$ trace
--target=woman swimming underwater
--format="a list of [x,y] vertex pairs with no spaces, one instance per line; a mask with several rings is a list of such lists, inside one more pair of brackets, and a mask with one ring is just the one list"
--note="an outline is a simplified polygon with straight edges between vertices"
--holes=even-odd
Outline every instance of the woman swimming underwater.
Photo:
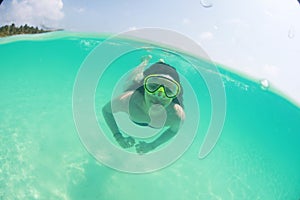
[[[182,103],[183,90],[181,86],[179,76],[175,68],[163,62],[159,62],[155,63],[145,70],[144,70],[151,58],[149,55],[142,62],[134,71],[133,78],[133,84],[126,89],[124,93],[117,98],[107,103],[102,110],[104,118],[109,127],[112,132],[114,137],[121,147],[128,148],[135,145],[136,151],[141,154],[149,152],[172,138],[178,131],[182,122],[184,121],[185,115]],[[141,126],[147,126],[158,129],[167,128],[158,138],[151,142],[147,142],[141,141],[136,145],[134,138],[130,136],[126,137],[121,133],[113,115],[113,114],[118,112],[126,112],[134,123]]]

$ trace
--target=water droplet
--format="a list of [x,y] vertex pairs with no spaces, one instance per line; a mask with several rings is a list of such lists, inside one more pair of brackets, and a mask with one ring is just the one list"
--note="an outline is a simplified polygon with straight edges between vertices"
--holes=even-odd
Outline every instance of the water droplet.
[[260,80],[260,84],[262,89],[267,90],[270,86],[270,84],[268,80],[266,79],[262,79],[264,80]]
[[288,37],[291,39],[293,39],[295,35],[294,27],[290,27],[289,31],[288,32]]
[[203,7],[208,8],[212,7],[213,6],[212,1],[213,0],[200,0],[201,3]]

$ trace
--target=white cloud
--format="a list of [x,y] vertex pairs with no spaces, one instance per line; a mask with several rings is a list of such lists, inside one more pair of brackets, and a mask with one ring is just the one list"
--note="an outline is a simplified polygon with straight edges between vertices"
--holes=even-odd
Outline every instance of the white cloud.
[[0,16],[5,23],[14,23],[17,25],[28,23],[27,24],[36,26],[41,25],[52,26],[56,26],[59,20],[60,20],[64,17],[63,8],[63,4],[62,0],[12,0],[10,6],[7,6],[6,12]]
[[184,25],[188,25],[191,24],[191,20],[187,18],[184,18],[182,21],[182,22]]
[[267,77],[265,78],[277,78],[279,75],[279,68],[276,66],[268,64],[267,64],[263,66],[262,70],[263,74]]
[[241,28],[250,28],[249,20],[240,18],[230,18],[225,20],[224,19],[224,24],[227,25],[228,25]]
[[128,30],[131,31],[137,30],[137,27],[133,26],[131,27],[129,27]]
[[273,13],[271,11],[267,10],[264,11],[264,12],[266,16],[273,17],[274,17]]
[[225,23],[237,25],[235,24],[242,24],[243,23],[242,19],[238,18],[229,18],[231,19],[227,19],[226,18]]
[[207,32],[209,31],[205,32],[202,32],[200,35],[200,39],[203,40],[211,40],[215,37],[214,36],[212,32]]
[[82,7],[78,8],[76,8],[73,10],[77,13],[82,13],[86,11],[86,9]]

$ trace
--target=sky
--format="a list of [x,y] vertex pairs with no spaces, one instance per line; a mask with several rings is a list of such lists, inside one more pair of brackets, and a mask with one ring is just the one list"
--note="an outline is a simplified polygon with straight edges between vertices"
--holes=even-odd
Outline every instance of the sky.
[[224,1],[208,0],[166,0],[162,1],[156,0],[149,1],[135,0],[117,0],[113,1],[97,0],[4,0],[0,6],[0,25],[15,23],[16,25],[27,24],[41,27],[56,28],[76,32],[103,33],[117,33],[147,27],[153,27],[172,30],[191,38],[201,46],[213,61],[226,65],[230,69],[243,74],[258,81],[263,80],[264,85],[268,83],[274,88],[300,105],[300,63],[298,58],[300,54],[300,3],[296,0],[249,0],[245,1],[231,0]]

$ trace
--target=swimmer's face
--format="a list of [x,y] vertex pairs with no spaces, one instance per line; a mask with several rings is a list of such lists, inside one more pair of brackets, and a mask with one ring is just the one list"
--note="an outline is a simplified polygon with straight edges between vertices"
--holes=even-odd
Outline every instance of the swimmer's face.
[[165,107],[167,107],[172,102],[172,98],[167,97],[165,94],[163,87],[160,88],[156,91],[152,93],[145,92],[145,98],[146,102],[148,105],[159,104]]

